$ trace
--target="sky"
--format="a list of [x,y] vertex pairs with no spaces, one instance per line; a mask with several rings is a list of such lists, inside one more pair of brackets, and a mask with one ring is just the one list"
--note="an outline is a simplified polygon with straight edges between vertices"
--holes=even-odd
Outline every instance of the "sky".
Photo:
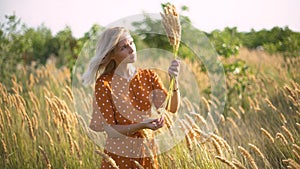
[[10,15],[14,13],[20,18],[23,23],[30,27],[37,27],[43,24],[50,29],[54,35],[59,31],[64,29],[66,26],[70,26],[75,37],[81,37],[90,29],[93,24],[97,24],[105,26],[122,18],[143,13],[157,13],[162,12],[160,3],[171,2],[178,8],[185,4],[190,10],[181,14],[190,18],[194,27],[207,32],[210,32],[217,29],[221,30],[226,27],[237,27],[238,31],[246,32],[252,30],[270,29],[276,26],[283,27],[287,26],[294,31],[300,32],[300,0],[205,0],[171,0],[167,1],[163,0],[111,0],[86,0],[82,1],[76,0],[0,0],[0,23],[5,21],[5,15]]

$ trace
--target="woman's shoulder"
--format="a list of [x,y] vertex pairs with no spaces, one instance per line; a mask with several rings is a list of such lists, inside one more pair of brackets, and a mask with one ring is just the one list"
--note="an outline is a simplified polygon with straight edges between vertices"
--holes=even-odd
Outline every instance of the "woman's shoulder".
[[150,76],[156,75],[156,74],[155,70],[147,68],[148,69],[140,69],[142,68],[138,69],[138,71],[139,75],[143,75]]
[[96,86],[105,84],[111,82],[112,76],[111,74],[104,74],[106,75],[102,75],[98,77],[95,84]]

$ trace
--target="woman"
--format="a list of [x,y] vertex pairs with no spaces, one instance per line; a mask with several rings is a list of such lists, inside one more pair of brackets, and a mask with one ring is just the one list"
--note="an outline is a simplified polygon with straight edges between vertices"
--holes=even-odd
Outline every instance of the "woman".
[[[136,162],[140,163],[144,168],[158,168],[156,153],[156,148],[153,137],[153,131],[160,129],[164,126],[164,116],[156,118],[149,119],[154,105],[157,108],[161,107],[166,97],[167,93],[159,77],[153,70],[147,69],[139,69],[134,67],[133,64],[137,59],[136,48],[129,31],[122,27],[114,27],[106,30],[102,33],[98,42],[95,56],[91,59],[89,67],[87,71],[83,76],[83,82],[90,85],[96,78],[95,89],[94,110],[90,124],[90,128],[95,131],[105,131],[107,134],[107,138],[104,152],[108,155],[115,161],[119,168],[137,168]],[[177,80],[176,80],[171,100],[168,111],[175,113],[179,106],[180,97],[179,93]],[[181,62],[177,60],[173,60],[168,70],[169,75],[173,76],[177,79]],[[112,168],[111,164],[103,160],[101,168]]]

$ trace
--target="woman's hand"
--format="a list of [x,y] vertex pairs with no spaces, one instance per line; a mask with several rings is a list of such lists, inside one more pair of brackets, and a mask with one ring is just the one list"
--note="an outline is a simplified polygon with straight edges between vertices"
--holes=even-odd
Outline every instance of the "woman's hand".
[[179,74],[180,68],[180,60],[176,59],[175,59],[173,60],[172,60],[168,70],[168,72],[171,77],[175,77],[177,79]]
[[145,128],[153,130],[156,130],[163,127],[164,125],[164,116],[159,117],[161,118],[153,119],[145,119],[145,120],[141,122],[145,127]]

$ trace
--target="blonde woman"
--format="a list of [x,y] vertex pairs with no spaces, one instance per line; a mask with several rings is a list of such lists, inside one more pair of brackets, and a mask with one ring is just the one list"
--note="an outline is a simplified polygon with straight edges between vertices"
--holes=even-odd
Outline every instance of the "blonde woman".
[[[167,92],[156,72],[150,69],[142,69],[134,67],[132,63],[136,62],[137,57],[135,44],[129,31],[122,27],[107,28],[101,35],[96,47],[96,54],[91,60],[88,69],[83,76],[83,82],[86,84],[91,84],[95,82],[95,92],[94,109],[90,125],[91,129],[98,132],[105,131],[107,136],[104,152],[108,155],[115,161],[119,168],[137,168],[136,161],[145,168],[158,168],[156,152],[156,148],[153,137],[153,131],[160,129],[164,126],[164,120],[163,116],[153,119],[147,119],[151,114],[151,106],[153,105],[158,109],[165,100]],[[175,113],[178,110],[180,98],[177,80],[176,81],[171,100],[171,104],[168,111]],[[169,75],[177,78],[180,70],[180,62],[177,60],[173,60],[170,65],[168,71]],[[100,168],[113,168],[110,163],[103,160]]]

